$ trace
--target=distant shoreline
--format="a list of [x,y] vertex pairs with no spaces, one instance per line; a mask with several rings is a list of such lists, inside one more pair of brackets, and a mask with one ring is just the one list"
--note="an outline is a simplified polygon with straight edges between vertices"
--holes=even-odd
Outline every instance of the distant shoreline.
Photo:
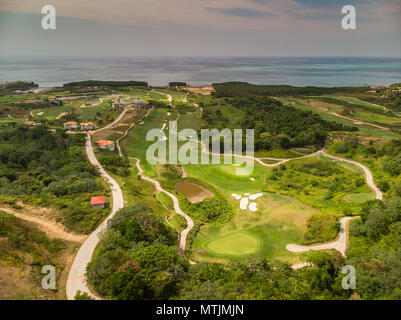
[[133,58],[69,57],[30,57],[24,56],[8,57],[0,56],[0,63],[2,70],[0,77],[0,81],[20,79],[32,79],[43,88],[61,87],[64,83],[95,79],[107,81],[126,81],[134,79],[147,82],[151,87],[162,87],[173,81],[182,81],[194,86],[205,86],[215,82],[241,81],[256,84],[274,85],[283,84],[295,86],[344,87],[371,85],[375,86],[387,86],[391,84],[401,82],[401,57],[137,57]]

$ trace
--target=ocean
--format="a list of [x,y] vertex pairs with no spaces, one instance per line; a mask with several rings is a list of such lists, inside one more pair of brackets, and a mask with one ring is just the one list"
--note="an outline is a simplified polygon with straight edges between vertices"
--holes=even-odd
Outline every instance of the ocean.
[[24,80],[37,82],[42,87],[60,86],[68,82],[84,80],[131,80],[146,81],[153,86],[165,86],[171,81],[183,81],[195,86],[210,84],[214,82],[237,81],[244,81],[256,84],[284,84],[298,86],[322,86],[326,87],[337,86],[387,85],[401,82],[401,58],[333,57],[177,57],[157,57],[125,58],[117,57],[99,58],[77,57],[22,57],[0,56],[0,81]]

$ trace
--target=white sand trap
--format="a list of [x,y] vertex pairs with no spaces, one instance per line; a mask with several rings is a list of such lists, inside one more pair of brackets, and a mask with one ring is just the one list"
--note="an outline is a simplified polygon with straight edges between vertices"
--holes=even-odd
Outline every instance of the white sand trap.
[[256,212],[257,210],[257,203],[253,202],[252,201],[249,205],[249,210],[253,212]]
[[240,209],[242,210],[246,210],[248,205],[249,200],[247,199],[249,198],[242,198],[240,202]]
[[250,196],[252,194],[248,193],[243,194],[246,196]]
[[251,181],[255,181],[255,178],[251,177],[250,179]]
[[260,197],[263,196],[263,193],[259,193],[251,195],[249,197],[250,200],[255,200]]
[[162,137],[158,139],[161,141],[166,141],[167,139],[167,137]]
[[243,197],[241,195],[237,195],[235,198],[237,200],[239,200]]
[[234,166],[239,167],[241,165],[239,164],[231,164]]
[[168,111],[167,116],[170,116],[172,114],[169,112]]
[[237,194],[232,194],[232,198],[233,196],[234,198],[238,196]]
[[41,115],[45,112],[39,112],[41,113],[37,113],[37,115]]
[[165,128],[167,124],[165,123],[163,123],[163,125],[161,129],[162,132]]

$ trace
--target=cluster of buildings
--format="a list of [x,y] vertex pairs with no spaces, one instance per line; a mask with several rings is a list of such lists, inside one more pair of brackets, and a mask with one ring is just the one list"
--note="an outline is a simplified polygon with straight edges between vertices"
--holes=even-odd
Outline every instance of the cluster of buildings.
[[75,130],[81,127],[81,130],[86,131],[90,130],[94,130],[96,127],[96,125],[92,122],[84,123],[80,123],[80,125],[75,121],[70,121],[65,123],[64,124],[64,128],[68,130]]
[[62,105],[62,101],[59,99],[55,97],[48,97],[48,102],[55,105],[60,106]]
[[39,105],[41,104],[41,101],[39,100],[27,100],[23,102],[26,104]]
[[395,87],[397,88],[393,88],[392,92],[395,93],[400,93],[401,95],[401,87]]
[[137,98],[134,98],[130,100],[115,100],[111,103],[111,107],[113,110],[116,109],[120,109],[124,107],[124,105],[131,105],[136,108],[141,109],[146,108],[147,106],[145,102],[145,101],[142,100]]

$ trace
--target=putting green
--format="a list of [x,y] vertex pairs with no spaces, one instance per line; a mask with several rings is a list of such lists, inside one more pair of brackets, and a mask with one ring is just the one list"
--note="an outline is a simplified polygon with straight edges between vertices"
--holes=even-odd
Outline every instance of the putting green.
[[209,242],[206,245],[207,249],[219,255],[230,255],[234,256],[251,254],[255,252],[259,249],[260,245],[260,241],[249,233],[241,232],[236,232]]

